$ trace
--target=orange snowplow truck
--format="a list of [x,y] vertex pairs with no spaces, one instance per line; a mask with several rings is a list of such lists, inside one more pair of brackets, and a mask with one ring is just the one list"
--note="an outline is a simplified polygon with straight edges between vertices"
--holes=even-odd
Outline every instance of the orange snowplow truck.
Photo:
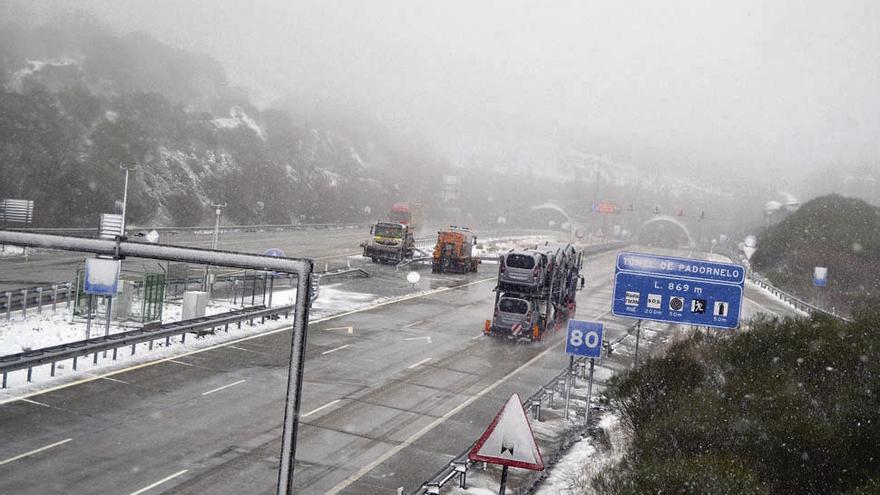
[[452,226],[438,232],[438,239],[433,252],[432,263],[432,273],[466,273],[477,272],[481,260],[473,255],[473,251],[477,238],[470,229]]

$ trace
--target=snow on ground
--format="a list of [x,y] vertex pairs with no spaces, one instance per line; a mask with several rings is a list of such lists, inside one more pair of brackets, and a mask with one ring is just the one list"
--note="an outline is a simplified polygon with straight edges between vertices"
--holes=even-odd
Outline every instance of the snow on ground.
[[[33,368],[32,383],[28,384],[26,370],[12,372],[8,376],[8,388],[0,391],[0,402],[64,381],[87,378],[97,373],[104,373],[127,366],[184,355],[225,342],[252,338],[262,333],[287,330],[292,324],[292,319],[268,320],[262,325],[257,319],[253,327],[243,323],[240,329],[235,325],[230,325],[227,333],[222,331],[197,337],[189,334],[184,344],[179,336],[172,338],[172,344],[166,348],[164,339],[155,341],[151,352],[147,343],[139,344],[133,356],[129,348],[119,349],[116,360],[112,359],[112,351],[94,363],[92,357],[78,359],[78,369],[74,371],[70,360],[58,363],[55,378],[50,377],[50,366],[46,365]],[[59,304],[56,313],[52,314],[51,305],[44,306],[42,314],[37,314],[35,309],[28,310],[27,318],[22,319],[20,312],[13,312],[11,322],[0,321],[0,356],[81,340],[85,338],[86,324],[84,319],[78,317],[73,321],[65,305]],[[383,298],[373,294],[347,291],[341,288],[341,283],[321,287],[318,298],[314,303],[310,312],[310,320],[314,322],[328,317],[373,305],[393,298]],[[272,307],[294,304],[296,289],[285,289],[273,293]],[[182,305],[178,302],[166,302],[162,321],[166,323],[181,320]],[[206,310],[207,315],[223,313],[241,307],[226,300],[212,300]],[[99,317],[92,321],[91,336],[104,334],[104,319]],[[111,334],[131,329],[111,323]]]
[[24,254],[25,248],[17,246],[5,245],[0,245],[0,257],[7,256],[20,256]]

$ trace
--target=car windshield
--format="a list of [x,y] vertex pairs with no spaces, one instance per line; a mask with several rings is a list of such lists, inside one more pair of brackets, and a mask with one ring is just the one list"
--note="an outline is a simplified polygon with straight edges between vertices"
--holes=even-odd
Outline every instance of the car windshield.
[[524,314],[528,311],[529,307],[528,302],[522,299],[506,298],[502,298],[499,303],[499,311],[507,313],[513,313]]
[[376,227],[374,232],[376,236],[388,237],[401,238],[403,229],[401,226],[392,224],[378,224]]
[[510,268],[529,269],[533,269],[535,265],[535,261],[533,257],[528,255],[522,254],[511,254],[506,257],[505,265]]

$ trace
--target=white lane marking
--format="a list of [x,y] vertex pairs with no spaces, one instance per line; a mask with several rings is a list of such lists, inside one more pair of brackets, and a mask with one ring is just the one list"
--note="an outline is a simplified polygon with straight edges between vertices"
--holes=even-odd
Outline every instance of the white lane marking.
[[480,338],[483,337],[484,334],[480,333],[482,334],[479,334],[469,340],[475,340]]
[[129,384],[129,382],[109,377],[103,376],[97,376],[97,378],[119,383],[124,384]]
[[[195,365],[193,364],[180,361],[173,359],[169,359],[166,361],[173,363],[191,367],[195,367]],[[97,377],[100,378],[107,378],[104,376],[100,376],[102,377]]]
[[27,457],[43,451],[56,447],[71,441],[71,438],[67,438],[67,439],[27,452],[5,460],[0,461],[0,466],[4,465],[11,462]]
[[431,342],[432,344],[432,340],[430,336],[426,336],[422,337],[415,337],[402,339],[405,341],[420,340],[426,340],[426,343],[430,344]]
[[238,346],[231,345],[227,347],[229,347],[233,349],[260,354],[264,354],[262,352]]
[[329,495],[333,495],[340,492],[391,457],[410,445],[430,431],[444,422],[512,377],[552,351],[558,352],[557,346],[551,346],[522,365],[460,404],[412,435],[400,444],[390,449],[362,468],[326,492]]
[[350,344],[346,344],[333,349],[328,350],[321,353],[322,355],[326,355],[335,352],[346,348],[350,346]]
[[330,402],[311,411],[302,415],[301,418],[302,419],[314,414],[334,405],[339,402],[340,402],[340,399],[338,399]]
[[28,399],[23,399],[23,401],[29,403],[45,407],[53,407],[46,404]]
[[247,380],[243,379],[220,387],[201,393],[203,394],[200,395],[205,396],[214,393],[245,382]]
[[419,324],[424,323],[424,320],[418,320],[420,321],[413,322],[406,325],[401,328],[410,328]]
[[129,495],[139,495],[148,491],[153,488],[171,480],[188,472],[188,470],[184,469],[167,477],[132,493]]
[[[140,369],[166,362],[175,362],[175,359],[194,355],[243,342],[268,336],[283,332],[290,331],[290,326],[286,324],[276,329],[243,337],[203,348],[190,351],[166,358],[159,359],[108,372],[99,376],[93,376],[40,390],[17,397],[0,400],[1,405],[52,392],[72,387],[110,376],[113,376]],[[432,295],[448,291],[460,289],[487,282],[497,280],[497,277],[491,277],[460,285],[435,289],[379,303],[369,306],[341,313],[310,321],[308,325],[314,325],[351,315],[376,309],[382,307]]]
[[344,327],[339,327],[323,328],[322,330],[328,331],[333,330],[346,330],[348,334],[352,334],[354,333],[353,328],[352,326],[348,326]]
[[432,358],[429,357],[412,365],[408,366],[408,369],[413,369],[431,360]]

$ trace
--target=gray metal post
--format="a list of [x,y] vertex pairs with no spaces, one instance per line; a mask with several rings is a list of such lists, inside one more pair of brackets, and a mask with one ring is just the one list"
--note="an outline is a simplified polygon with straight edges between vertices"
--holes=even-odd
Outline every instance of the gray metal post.
[[592,389],[595,359],[591,357],[590,362],[589,373],[588,392],[586,400],[585,413],[584,417],[585,419],[585,425],[589,425],[590,411],[591,393]]
[[6,300],[7,298],[6,307],[6,319],[8,322],[11,318],[12,295],[12,292],[6,292]]
[[23,297],[22,302],[22,318],[25,319],[27,315],[27,289],[23,289],[25,290],[22,290]]
[[52,302],[52,311],[54,315],[56,311],[57,302],[58,288],[57,284],[52,286],[53,291]]
[[[108,337],[110,332],[111,313],[112,301],[112,297],[108,296],[104,299],[106,299],[106,308],[105,331],[105,337]],[[107,353],[105,349],[103,356],[106,357]]]
[[642,320],[640,318],[637,322],[637,329],[636,342],[634,356],[633,367],[636,368],[638,367],[638,354],[640,338],[640,332]]
[[297,283],[296,304],[289,371],[287,396],[282,437],[282,447],[280,468],[279,472],[278,495],[289,495],[294,493],[294,469],[297,433],[299,422],[303,373],[309,310],[312,289],[311,276],[314,266],[312,261],[308,260],[306,269],[299,274]]
[[66,285],[67,295],[66,306],[69,311],[70,309],[72,297],[71,290],[71,283],[67,281]]
[[267,307],[271,309],[272,303],[272,298],[274,287],[274,272],[270,276],[269,283],[268,302]]
[[507,478],[508,476],[508,472],[509,466],[505,465],[502,470],[500,485],[499,491],[499,495],[505,495]]
[[568,420],[572,385],[573,378],[574,356],[570,355],[569,365],[568,367],[566,385],[567,383],[566,390],[565,402],[564,411],[564,419]]
[[42,296],[43,288],[41,287],[36,288],[38,295],[38,314],[42,314]]
[[93,300],[94,296],[91,294],[89,294],[87,309],[87,318],[86,337],[87,341],[90,337],[91,328],[92,310]]

